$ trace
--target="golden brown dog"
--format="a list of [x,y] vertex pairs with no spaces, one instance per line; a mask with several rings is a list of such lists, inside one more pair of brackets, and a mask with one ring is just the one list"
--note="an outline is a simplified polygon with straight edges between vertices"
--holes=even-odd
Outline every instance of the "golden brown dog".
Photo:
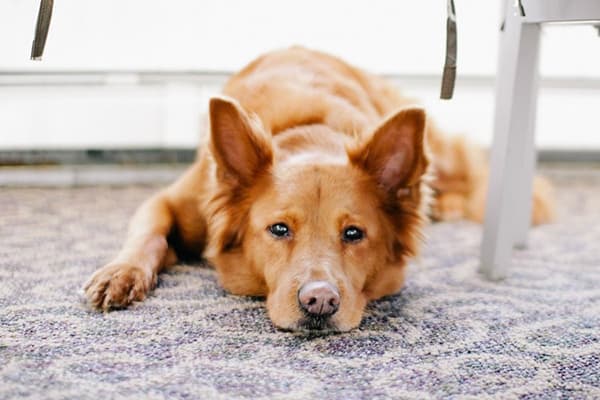
[[[421,108],[413,106],[388,83],[325,54],[296,47],[263,55],[231,78],[224,88],[225,97],[212,98],[209,106],[210,132],[207,143],[200,147],[197,160],[177,182],[150,198],[135,212],[124,247],[114,260],[96,272],[85,287],[91,305],[101,309],[120,308],[144,299],[157,282],[157,274],[184,254],[204,255],[216,269],[222,286],[233,294],[265,296],[269,315],[276,327],[293,330],[349,330],[359,325],[367,302],[400,290],[407,259],[417,254],[421,231],[429,212],[434,219],[470,218],[481,221],[486,181],[486,164],[482,152],[460,139],[451,139],[439,133]],[[533,221],[538,224],[551,218],[552,208],[542,183],[536,183]],[[435,196],[429,209],[431,187]]]

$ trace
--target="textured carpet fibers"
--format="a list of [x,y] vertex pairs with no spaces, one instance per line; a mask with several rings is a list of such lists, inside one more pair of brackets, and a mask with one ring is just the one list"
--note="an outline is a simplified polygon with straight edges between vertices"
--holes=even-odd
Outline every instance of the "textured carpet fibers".
[[514,398],[535,399],[558,398],[600,398],[600,189],[597,183],[564,180],[557,185],[561,217],[556,224],[533,229],[529,249],[515,252],[511,278],[499,283],[486,282],[476,273],[481,227],[467,222],[437,224],[427,228],[428,240],[420,260],[411,265],[406,286],[399,294],[371,304],[359,329],[350,333],[326,336],[300,335],[276,331],[267,318],[262,300],[229,295],[219,288],[212,270],[203,265],[180,265],[160,275],[158,287],[149,299],[126,310],[104,314],[90,310],[82,300],[81,286],[94,269],[110,259],[121,243],[129,216],[140,201],[154,191],[155,187],[51,189],[0,189],[0,398],[65,399],[129,398],[133,399],[260,398],[336,399],[381,398]]

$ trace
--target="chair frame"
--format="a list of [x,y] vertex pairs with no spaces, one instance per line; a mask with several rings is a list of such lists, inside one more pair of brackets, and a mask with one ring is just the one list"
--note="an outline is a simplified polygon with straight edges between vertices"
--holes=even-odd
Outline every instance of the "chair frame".
[[536,162],[535,139],[535,123],[537,103],[540,34],[542,24],[562,22],[596,24],[600,21],[600,0],[526,0],[516,1],[506,0],[505,5],[505,19],[502,32],[499,52],[493,141],[490,153],[490,166],[489,183],[481,249],[480,272],[491,281],[507,277],[513,247],[526,247],[532,209],[532,185]]

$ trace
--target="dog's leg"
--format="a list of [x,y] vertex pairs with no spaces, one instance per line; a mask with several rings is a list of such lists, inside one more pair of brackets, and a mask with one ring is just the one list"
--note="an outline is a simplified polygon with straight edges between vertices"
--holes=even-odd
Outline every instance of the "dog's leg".
[[169,205],[164,193],[159,193],[145,202],[137,211],[131,221],[126,241],[120,252],[114,260],[94,273],[85,287],[86,294],[90,302],[94,307],[106,310],[125,307],[134,301],[141,301],[156,284],[158,272],[165,266],[166,258],[173,258],[173,254],[169,257],[169,247],[167,241],[167,236],[173,224],[173,216],[169,209]]
[[[539,176],[535,176],[533,181],[532,198],[532,202],[531,225],[535,226],[552,222],[556,216],[554,200],[554,195],[552,185],[545,179]],[[486,178],[477,184],[469,195],[465,202],[465,217],[480,223],[484,223],[485,206],[488,182]]]
[[158,273],[165,267],[175,263],[177,258],[174,250],[166,240],[173,231],[177,231],[177,235],[184,246],[200,251],[205,234],[205,223],[199,212],[197,197],[202,185],[198,183],[202,176],[202,167],[196,164],[173,185],[150,198],[140,206],[131,220],[125,244],[115,259],[94,273],[84,288],[87,297],[92,306],[105,310],[125,307],[134,301],[141,301],[156,284]]

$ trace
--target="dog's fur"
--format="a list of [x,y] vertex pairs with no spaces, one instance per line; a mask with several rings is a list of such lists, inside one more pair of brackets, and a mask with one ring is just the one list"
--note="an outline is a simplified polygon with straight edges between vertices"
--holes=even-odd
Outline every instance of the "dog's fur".
[[[225,97],[211,98],[209,111],[210,131],[206,144],[200,146],[197,160],[178,181],[145,202],[133,217],[125,245],[117,257],[93,275],[85,288],[91,305],[104,310],[123,307],[143,299],[156,284],[158,272],[185,256],[204,256],[216,267],[221,285],[233,294],[266,296],[269,316],[277,327],[294,330],[311,329],[350,330],[360,323],[366,302],[400,290],[407,259],[416,255],[427,213],[435,219],[467,218],[482,221],[486,180],[486,160],[481,150],[460,139],[442,135],[419,107],[410,106],[412,101],[401,96],[389,83],[325,54],[296,47],[263,55],[231,78],[224,88]],[[316,322],[309,319],[299,305],[298,292],[304,283],[325,280],[339,291],[339,311]],[[534,191],[533,223],[542,223],[553,217],[548,185],[538,179]],[[359,240],[346,240],[344,233],[347,227],[358,227],[365,236]],[[276,223],[285,223],[290,232],[277,238],[269,229]],[[433,203],[428,207],[432,191]]]

